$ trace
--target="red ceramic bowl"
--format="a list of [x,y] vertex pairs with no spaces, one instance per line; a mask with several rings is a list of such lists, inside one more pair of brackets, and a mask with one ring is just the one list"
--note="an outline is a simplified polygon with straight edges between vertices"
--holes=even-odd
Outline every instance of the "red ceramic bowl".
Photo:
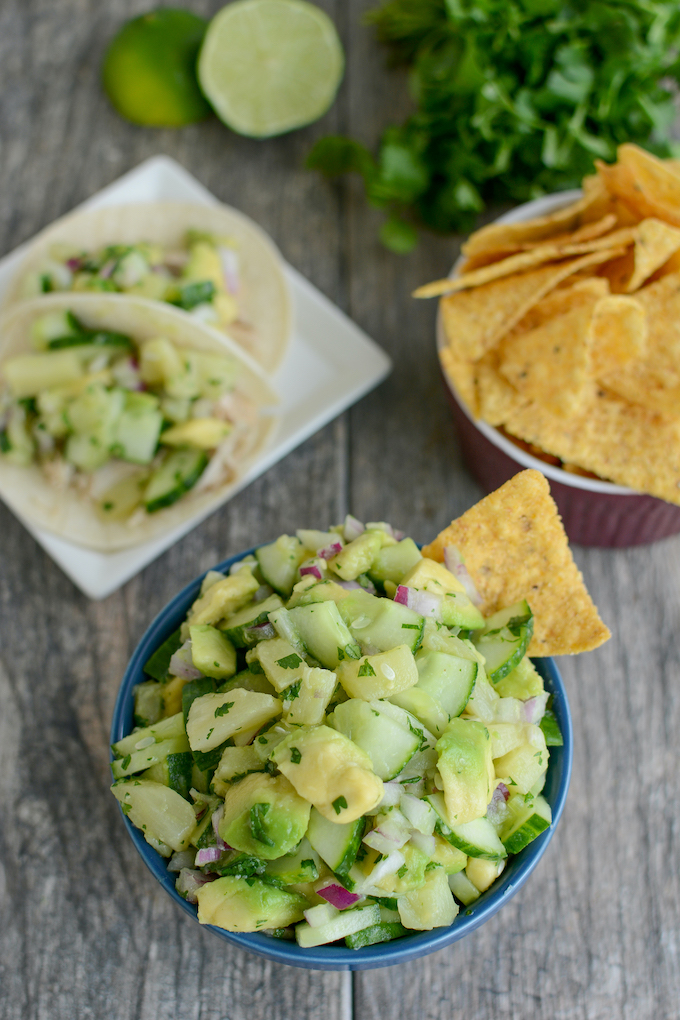
[[[447,394],[459,435],[463,458],[468,469],[486,492],[492,492],[523,468],[536,468],[547,477],[569,538],[572,543],[589,546],[622,548],[649,543],[680,533],[680,507],[657,498],[602,480],[576,475],[542,461],[516,445],[494,427],[472,417],[447,376],[443,374]],[[580,197],[581,191],[570,191],[542,198],[519,207],[499,219],[499,223],[515,222],[546,214]],[[437,348],[445,347],[446,341],[440,316],[437,327]]]

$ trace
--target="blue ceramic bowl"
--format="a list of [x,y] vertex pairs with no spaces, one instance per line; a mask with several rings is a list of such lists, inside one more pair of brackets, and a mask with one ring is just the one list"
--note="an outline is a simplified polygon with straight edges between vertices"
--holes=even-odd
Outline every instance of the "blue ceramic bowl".
[[[528,878],[547,848],[562,813],[568,790],[572,765],[572,727],[569,706],[561,677],[551,657],[533,660],[544,680],[546,689],[553,695],[553,706],[564,740],[563,746],[550,748],[550,761],[544,795],[552,807],[553,824],[517,856],[512,858],[500,878],[470,908],[464,908],[451,926],[413,934],[394,941],[353,950],[341,944],[304,949],[295,943],[276,939],[262,934],[230,933],[214,926],[204,926],[220,938],[273,961],[303,968],[330,970],[363,970],[395,965],[418,958],[446,947],[474,931],[507,903]],[[143,665],[162,642],[179,627],[200,590],[203,574],[187,586],[165,607],[151,624],[134,652],[123,679],[115,706],[111,730],[111,744],[130,733],[133,726],[133,687],[145,679]],[[196,907],[183,899],[175,890],[175,875],[167,871],[166,862],[145,840],[141,831],[133,826],[120,811],[130,836],[146,865],[173,900],[193,918],[197,917]],[[214,568],[222,572],[254,550],[249,550],[225,560]]]

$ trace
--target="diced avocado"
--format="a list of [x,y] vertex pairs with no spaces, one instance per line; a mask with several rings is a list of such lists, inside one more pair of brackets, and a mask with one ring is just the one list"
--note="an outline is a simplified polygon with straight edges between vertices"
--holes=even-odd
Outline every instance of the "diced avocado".
[[188,615],[187,620],[190,625],[210,624],[215,625],[222,619],[227,618],[248,603],[260,586],[248,567],[244,566],[236,572],[213,585],[193,603]]
[[139,369],[142,380],[152,386],[165,386],[172,378],[181,374],[183,370],[183,364],[181,354],[171,341],[162,337],[157,337],[143,342],[139,349]]
[[398,908],[402,925],[408,929],[423,930],[430,930],[436,927],[450,926],[459,912],[448,883],[447,877],[442,868],[435,868],[426,873],[423,885],[399,897]]
[[444,787],[445,800],[448,813],[454,825],[459,825],[485,815],[492,793],[495,776],[489,733],[483,724],[475,720],[455,718],[449,724],[437,743],[438,767]]
[[215,793],[220,797],[224,797],[229,783],[243,777],[252,772],[260,772],[264,770],[264,764],[261,760],[252,746],[237,747],[233,746],[226,746],[223,751],[217,768],[213,776],[212,785]]
[[325,601],[304,606],[300,606],[289,610],[289,614],[302,640],[312,656],[328,669],[334,669],[344,660],[359,659],[360,650],[344,622],[334,601]]
[[367,572],[383,545],[382,532],[366,530],[357,538],[344,547],[341,551],[329,561],[329,566],[344,580],[355,580],[358,576]]
[[466,854],[439,835],[435,835],[435,850],[431,857],[432,861],[442,866],[445,874],[452,875],[458,873],[464,869],[469,859]]
[[478,890],[480,893],[486,891],[499,876],[502,870],[503,866],[502,862],[486,860],[481,858],[469,857],[466,869],[466,873],[467,877]]
[[369,755],[375,773],[384,781],[390,780],[396,776],[420,747],[421,735],[402,725],[381,711],[383,703],[377,700],[369,702],[358,699],[351,699],[337,706],[334,713],[334,725],[337,730],[345,735]]
[[105,520],[121,521],[127,519],[136,507],[140,505],[148,480],[148,472],[141,471],[130,475],[113,484],[102,492],[95,505],[99,516]]
[[307,551],[297,537],[282,535],[273,543],[258,548],[255,553],[262,575],[267,583],[284,598],[288,598],[292,590],[298,568],[307,555]]
[[189,281],[208,281],[212,282],[215,292],[224,290],[224,273],[219,255],[215,245],[205,240],[197,240],[190,245],[189,256],[182,273],[182,279]]
[[337,670],[338,679],[347,693],[352,698],[359,698],[368,701],[390,697],[415,685],[418,681],[418,671],[413,654],[407,645],[403,644],[376,655],[365,656],[358,660],[342,662]]
[[526,700],[544,693],[544,685],[543,680],[530,659],[525,655],[516,667],[494,685],[497,692],[502,698],[511,697]]
[[301,920],[307,901],[303,896],[280,889],[258,879],[235,876],[225,876],[200,887],[197,892],[199,923],[210,924],[228,931],[239,932],[251,932],[273,928],[282,928]]
[[547,769],[549,757],[544,734],[539,726],[528,724],[525,730],[527,737],[526,741],[493,761],[497,777],[503,778],[508,777],[512,782],[508,784],[514,793],[528,794]]
[[388,580],[396,584],[401,584],[403,578],[419,561],[423,556],[414,541],[410,538],[406,538],[394,545],[381,548],[375,557],[368,571],[371,580],[380,584]]
[[422,557],[414,566],[401,580],[401,584],[421,590],[425,590],[437,594],[444,595],[448,593],[465,593],[464,585],[444,565],[428,558]]
[[219,630],[207,624],[190,626],[191,650],[193,664],[203,675],[217,679],[224,680],[234,676],[237,667],[236,650],[229,640]]
[[262,641],[255,645],[247,654],[247,661],[251,664],[254,660],[260,663],[268,679],[277,692],[281,692],[301,679],[303,669],[306,665],[305,661],[285,639],[275,638],[267,641]]
[[428,855],[408,842],[400,851],[404,857],[404,863],[397,872],[384,876],[375,883],[375,888],[383,891],[387,896],[394,895],[399,896],[422,886],[426,880],[426,868],[429,861]]
[[[132,823],[143,831],[145,838],[165,856],[169,856],[172,850],[179,851],[187,848],[196,825],[196,818],[193,808],[180,794],[160,783],[138,779],[128,782],[116,784],[110,788]],[[163,844],[164,850],[158,843]]]
[[292,594],[287,604],[288,609],[317,602],[328,601],[340,602],[349,596],[350,592],[332,580],[318,581],[311,575],[307,575],[299,583],[294,586]]
[[252,773],[230,787],[225,794],[224,811],[219,827],[219,835],[231,847],[267,860],[272,860],[289,853],[300,841],[306,832],[309,821],[310,804],[297,793],[285,776],[273,777],[264,773]]
[[77,352],[71,349],[37,354],[20,355],[4,360],[2,367],[3,375],[15,398],[36,397],[41,391],[69,384],[80,379],[84,374],[83,366]]
[[208,417],[193,418],[179,424],[174,425],[162,432],[160,436],[160,442],[165,445],[180,447],[188,446],[204,450],[210,450],[215,448],[229,435],[233,427],[230,423],[221,419]]
[[280,743],[272,755],[272,759],[281,771],[290,781],[301,796],[314,805],[323,816],[332,822],[342,823],[354,821],[378,805],[383,795],[383,783],[373,771],[370,757],[346,736],[324,725],[312,727],[301,727]]
[[221,745],[225,740],[236,737],[240,734],[255,731],[271,719],[276,718],[282,711],[281,701],[269,695],[248,691],[242,688],[236,688],[225,693],[209,693],[195,699],[190,707],[186,727],[187,734],[192,751],[207,752]]

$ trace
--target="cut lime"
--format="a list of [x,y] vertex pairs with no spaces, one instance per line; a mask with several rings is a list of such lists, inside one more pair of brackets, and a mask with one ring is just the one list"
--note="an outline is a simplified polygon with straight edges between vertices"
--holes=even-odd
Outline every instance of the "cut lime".
[[317,120],[331,105],[343,74],[344,58],[342,46],[332,21],[317,7],[302,0],[237,0],[218,12],[208,28],[199,59],[198,75],[201,86],[220,118],[236,132],[253,137],[266,137],[281,134]]
[[198,86],[195,69],[198,52],[207,24],[205,20],[186,10],[163,8],[140,16],[129,21],[114,38],[106,53],[103,69],[104,88],[117,111],[124,117],[136,124],[160,127],[178,127],[207,117],[211,111]]

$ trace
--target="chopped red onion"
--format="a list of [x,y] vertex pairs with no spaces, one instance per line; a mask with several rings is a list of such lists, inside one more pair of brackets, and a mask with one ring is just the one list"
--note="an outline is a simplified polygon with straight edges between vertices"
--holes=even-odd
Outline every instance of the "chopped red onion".
[[364,836],[362,841],[368,846],[382,854],[389,854],[391,851],[400,849],[409,840],[409,832],[399,834],[395,831],[391,831],[382,826],[372,830]]
[[220,840],[219,832],[219,828],[224,812],[224,806],[222,803],[212,815],[211,821],[214,833],[217,839]]
[[496,790],[501,792],[506,802],[508,801],[510,796],[510,792],[507,786],[500,781],[497,786]]
[[196,680],[204,675],[193,664],[191,660],[191,641],[187,640],[172,656],[169,665],[169,674],[185,680]]
[[506,817],[508,812],[504,790],[507,792],[507,787],[500,788],[504,784],[499,784],[494,791],[492,798],[487,808],[486,817],[494,826],[499,827]]
[[365,531],[365,525],[352,515],[348,514],[345,519],[343,526],[344,537],[347,542],[351,542],[357,538]]
[[333,542],[328,546],[318,551],[318,556],[325,560],[329,560],[336,555],[341,552],[343,547],[342,543],[338,541],[339,542]]
[[318,566],[311,564],[313,565],[301,566],[299,572],[301,577],[310,575],[315,577],[319,580],[322,580],[322,575],[321,571]]
[[222,851],[216,844],[215,846],[199,849],[196,855],[195,864],[199,866],[215,862],[221,857]]
[[218,249],[225,285],[228,292],[233,295],[237,294],[240,288],[239,261],[237,253],[232,249],[221,245]]
[[348,590],[353,590],[363,588],[357,581],[353,580],[348,581],[338,580],[336,583],[341,587]]
[[336,883],[329,883],[315,889],[316,893],[338,910],[342,910],[352,906],[358,902],[361,897],[358,895],[347,890],[342,886]]
[[441,621],[441,613],[442,595],[420,590],[399,584],[394,597],[394,601],[404,605],[423,616],[429,617]]
[[471,602],[478,607],[482,604],[483,600],[476,587],[466,567],[462,556],[458,549],[454,546],[448,546],[444,548],[444,560],[446,568],[461,582]]
[[522,704],[522,715],[525,722],[532,724],[538,724],[544,716],[549,695],[546,691],[544,693],[529,699]]
[[207,874],[187,868],[183,868],[180,872],[175,885],[176,891],[188,901],[194,904],[198,902],[196,893],[200,887],[219,878],[218,874]]

